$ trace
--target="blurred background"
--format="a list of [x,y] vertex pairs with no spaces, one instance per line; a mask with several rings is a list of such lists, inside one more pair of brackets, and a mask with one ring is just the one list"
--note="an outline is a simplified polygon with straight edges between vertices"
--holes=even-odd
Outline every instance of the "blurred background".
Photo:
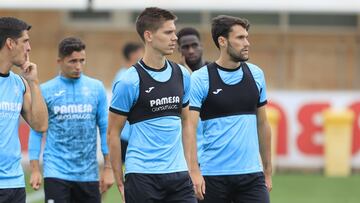
[[[271,194],[272,203],[321,202],[331,203],[360,202],[360,195],[357,191],[360,186],[360,119],[360,0],[254,0],[250,1],[234,0],[99,0],[0,0],[0,16],[14,16],[24,20],[33,26],[30,33],[31,50],[31,60],[38,64],[40,81],[44,82],[58,74],[56,65],[57,53],[57,46],[60,40],[68,36],[78,36],[86,43],[87,65],[84,73],[103,81],[108,90],[110,100],[111,92],[111,83],[117,71],[125,62],[121,52],[123,45],[128,42],[141,42],[135,30],[134,22],[137,16],[146,6],[157,6],[171,10],[178,16],[177,29],[187,26],[195,27],[200,31],[205,60],[212,61],[218,57],[218,51],[213,42],[210,33],[211,19],[220,14],[224,14],[247,18],[251,22],[250,35],[250,62],[256,64],[264,70],[267,82],[270,114],[274,139],[274,175],[273,182],[274,188]],[[27,164],[27,148],[28,126],[23,122],[20,131],[24,156],[23,163]],[[114,186],[103,202],[119,202],[120,197]],[[28,202],[42,202],[41,194],[28,190]],[[177,50],[169,59],[180,62],[180,55]]]

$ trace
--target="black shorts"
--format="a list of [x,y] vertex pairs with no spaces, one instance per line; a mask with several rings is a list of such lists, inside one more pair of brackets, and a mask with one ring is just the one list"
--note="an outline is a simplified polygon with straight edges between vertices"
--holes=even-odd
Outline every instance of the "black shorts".
[[54,200],[55,203],[101,203],[101,197],[99,189],[99,181],[89,182],[80,182],[70,181],[54,178],[44,178],[45,201],[46,203],[50,200]]
[[25,203],[26,199],[26,197],[25,188],[10,188],[8,189],[0,189],[0,203]]
[[128,143],[127,141],[121,140],[121,154],[122,158],[121,156],[122,160],[122,163],[124,163],[126,158],[126,154]]
[[203,201],[199,201],[199,203],[270,203],[269,194],[266,187],[265,182],[265,178],[263,172],[255,173],[240,175],[234,175],[212,176],[204,176],[206,187],[206,193]]
[[126,175],[125,182],[125,197],[126,203],[169,203],[173,202],[190,203],[197,203],[195,196],[192,183],[188,172],[175,172],[177,173],[159,174],[147,174],[131,173]]

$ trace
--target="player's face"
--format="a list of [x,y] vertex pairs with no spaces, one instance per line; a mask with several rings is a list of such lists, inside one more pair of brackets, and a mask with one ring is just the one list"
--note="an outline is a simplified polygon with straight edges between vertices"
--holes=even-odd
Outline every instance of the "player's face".
[[11,42],[14,48],[12,52],[13,64],[16,66],[21,67],[26,61],[30,51],[31,51],[31,47],[30,47],[28,31],[26,30],[27,31],[23,31],[22,36],[19,38],[15,40],[11,39]]
[[80,77],[82,72],[85,65],[85,59],[86,57],[85,50],[83,50],[78,52],[76,51],[75,51],[70,55],[63,58],[60,58],[58,59],[58,63],[60,67],[61,73],[64,77],[68,78],[75,79]]
[[196,65],[197,64],[201,61],[203,50],[200,41],[196,35],[188,35],[181,37],[179,40],[179,49],[182,55],[184,56],[186,64],[190,66]]
[[176,31],[176,27],[174,21],[175,20],[167,20],[169,21],[165,21],[159,29],[152,33],[152,47],[159,52],[164,55],[170,55],[174,52],[177,41]]
[[232,61],[236,62],[247,61],[249,57],[249,50],[250,44],[248,40],[248,33],[245,28],[239,25],[234,25],[232,28],[227,40],[228,41],[226,49],[229,56]]

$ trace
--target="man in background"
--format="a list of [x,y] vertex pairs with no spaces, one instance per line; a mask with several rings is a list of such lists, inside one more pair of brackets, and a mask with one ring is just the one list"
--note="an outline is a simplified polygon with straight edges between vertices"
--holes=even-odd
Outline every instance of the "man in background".
[[[177,32],[178,42],[177,40],[178,45],[178,49],[181,54],[182,59],[180,63],[189,69],[190,73],[191,73],[199,69],[203,66],[209,63],[203,59],[203,49],[199,32],[194,28],[190,27],[186,27],[181,29],[181,30]],[[197,140],[197,152],[198,160],[200,160],[202,155],[203,131],[201,120],[200,122],[199,120],[196,134]]]
[[[113,178],[106,140],[107,117],[108,115],[106,93],[105,89],[101,81],[88,77],[82,73],[86,60],[85,45],[79,38],[69,37],[64,39],[59,43],[58,50],[58,57],[57,62],[60,68],[60,74],[47,82],[41,85],[41,89],[49,112],[49,127],[46,133],[46,137],[45,148],[43,156],[45,201],[52,200],[57,203],[77,202],[96,203],[101,203],[101,193],[105,192],[113,183]],[[33,130],[31,130],[29,142],[29,154],[31,169],[30,185],[36,190],[40,187],[42,176],[40,172],[39,159],[41,148],[41,141],[43,134]],[[99,171],[97,159],[97,128],[99,129],[101,142],[101,148],[104,158],[104,168],[99,182]]]
[[201,40],[199,32],[195,29],[191,27],[186,27],[177,32],[178,41],[178,49],[181,54],[182,60],[181,59],[181,64],[189,68],[190,68],[191,73],[192,72],[197,70],[208,63],[204,61],[203,56],[203,48],[200,40]]
[[125,59],[125,65],[119,69],[115,76],[112,84],[114,85],[114,84],[121,76],[126,70],[137,62],[142,58],[144,50],[143,45],[139,43],[131,42],[129,42],[125,44],[122,50],[122,54],[124,59]]

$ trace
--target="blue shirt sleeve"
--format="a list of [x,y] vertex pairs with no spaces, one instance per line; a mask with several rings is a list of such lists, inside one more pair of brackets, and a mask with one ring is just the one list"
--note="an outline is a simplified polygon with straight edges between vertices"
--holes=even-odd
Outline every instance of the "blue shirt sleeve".
[[190,100],[190,109],[200,111],[202,104],[206,98],[208,93],[209,85],[209,81],[208,77],[207,66],[204,66],[204,67],[192,73],[191,77],[191,81]]
[[183,100],[183,107],[185,107],[189,104],[190,96],[191,85],[190,78],[190,74],[188,70],[183,66],[179,64],[180,67],[182,72],[183,78],[184,91]]
[[132,107],[136,102],[139,95],[139,77],[137,72],[135,68],[131,66],[131,68],[127,70],[124,74],[125,75],[119,79],[114,85],[113,89],[112,90],[112,94],[113,94],[110,106],[110,110],[117,113],[127,116],[129,112]]
[[267,91],[265,78],[264,73],[260,68],[253,64],[248,63],[249,69],[250,69],[255,81],[259,91],[259,98],[258,105],[262,106],[264,104],[267,102]]
[[101,142],[101,148],[102,152],[104,155],[108,154],[108,149],[106,141],[106,132],[108,121],[108,111],[107,104],[108,104],[106,95],[106,91],[104,85],[101,83],[99,86],[99,94],[98,96],[99,100],[97,110],[97,116],[96,118],[99,129]]
[[112,83],[112,88],[114,86],[116,82],[121,78],[119,77],[123,77],[122,76],[126,70],[128,68],[125,67],[121,67],[123,68],[120,68],[116,74]]

